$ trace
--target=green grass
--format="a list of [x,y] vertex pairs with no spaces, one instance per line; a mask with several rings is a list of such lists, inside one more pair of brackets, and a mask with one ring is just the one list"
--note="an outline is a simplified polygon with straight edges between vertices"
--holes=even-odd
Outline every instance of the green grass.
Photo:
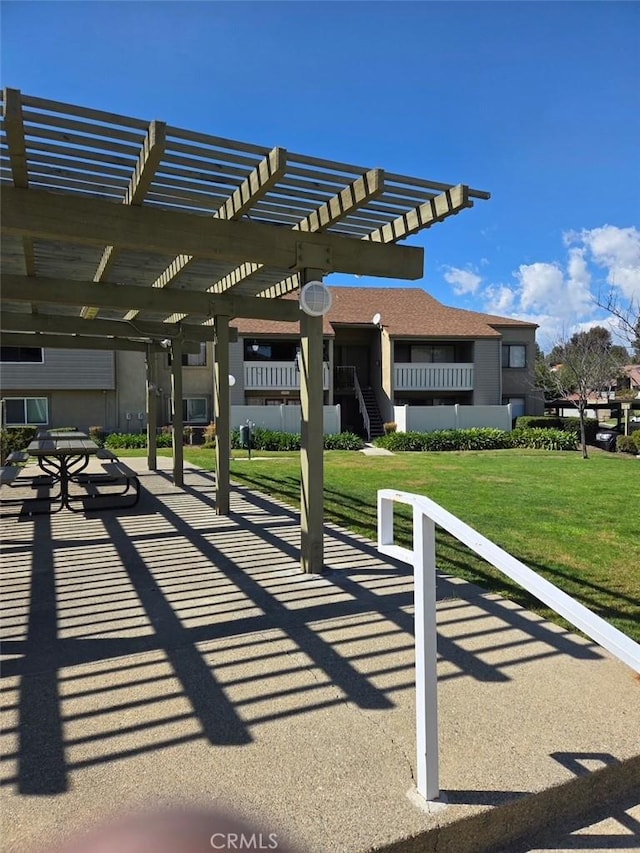
[[[376,493],[379,488],[396,488],[428,496],[640,642],[640,461],[625,454],[592,453],[590,460],[583,460],[578,453],[517,450],[398,454],[391,457],[365,456],[357,452],[325,451],[325,518],[375,540],[376,536]],[[440,531],[438,535],[438,566],[442,571],[465,578],[506,596],[560,623],[560,619],[451,537]],[[244,453],[235,450],[231,476],[237,481],[299,506],[299,453],[258,453],[268,460],[237,461]],[[214,468],[214,452],[185,447],[185,458],[197,465],[210,470]],[[399,542],[410,543],[409,513],[398,512],[396,527]]]

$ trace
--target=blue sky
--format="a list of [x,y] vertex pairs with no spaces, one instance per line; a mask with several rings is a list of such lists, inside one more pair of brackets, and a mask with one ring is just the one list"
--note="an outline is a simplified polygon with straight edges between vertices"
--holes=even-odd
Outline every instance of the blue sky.
[[[541,324],[539,338],[544,348],[575,327],[593,324],[604,316],[593,304],[592,294],[614,287],[623,301],[640,297],[640,34],[640,3],[626,2],[291,2],[27,2],[2,2],[2,84],[34,95],[85,105],[323,157],[489,190],[493,197],[411,240],[426,249],[425,277],[420,285],[449,305],[535,320]],[[383,282],[335,275],[329,283],[356,285]]]

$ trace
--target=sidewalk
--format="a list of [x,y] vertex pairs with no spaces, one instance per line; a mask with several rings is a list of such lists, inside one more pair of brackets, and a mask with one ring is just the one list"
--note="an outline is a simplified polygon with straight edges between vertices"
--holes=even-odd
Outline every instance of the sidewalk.
[[412,582],[409,569],[379,557],[372,543],[333,526],[326,526],[326,576],[302,576],[298,571],[299,518],[289,507],[241,487],[232,491],[232,517],[215,516],[213,475],[187,466],[184,491],[173,486],[166,471],[146,472],[144,459],[126,460],[140,469],[144,495],[136,509],[90,516],[66,514],[3,520],[4,616],[2,815],[4,850],[37,849],[72,831],[129,808],[180,803],[229,808],[310,853],[359,853],[370,850],[450,852],[496,850],[535,828],[593,809],[595,803],[625,795],[640,776],[640,683],[631,671],[588,642],[464,581],[441,577],[438,586],[441,783],[447,806],[428,812],[411,797],[415,759]]

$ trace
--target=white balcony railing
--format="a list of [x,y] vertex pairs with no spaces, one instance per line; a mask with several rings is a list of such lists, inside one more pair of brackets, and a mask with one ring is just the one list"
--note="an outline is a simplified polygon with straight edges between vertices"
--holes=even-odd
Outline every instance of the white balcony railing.
[[[295,362],[244,362],[244,390],[295,390],[300,388],[300,375]],[[326,361],[323,365],[323,387],[326,391],[329,387],[329,367]]]
[[458,391],[473,390],[474,372],[474,367],[472,363],[447,364],[443,363],[405,363],[394,365],[394,386],[396,391],[429,390]]

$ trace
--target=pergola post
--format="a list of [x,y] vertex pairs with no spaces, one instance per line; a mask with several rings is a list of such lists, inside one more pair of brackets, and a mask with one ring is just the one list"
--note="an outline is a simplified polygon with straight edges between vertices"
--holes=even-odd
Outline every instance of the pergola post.
[[182,341],[177,338],[172,341],[171,390],[172,427],[173,475],[173,484],[180,487],[184,486],[183,458],[183,446],[182,381]]
[[214,319],[215,337],[215,357],[214,376],[215,394],[216,452],[216,515],[228,515],[230,510],[230,404],[229,381],[229,317],[217,315]]
[[147,430],[147,461],[148,469],[155,471],[157,467],[157,412],[158,408],[157,401],[157,394],[155,354],[151,353],[150,348],[147,348],[145,357],[146,375],[146,408]]
[[[324,564],[323,543],[323,346],[323,318],[311,316],[301,311],[300,320],[301,343],[300,362],[301,432],[301,553],[300,558],[301,570],[305,573],[322,573]],[[306,269],[301,274],[301,286],[311,280],[321,280],[322,272]]]

